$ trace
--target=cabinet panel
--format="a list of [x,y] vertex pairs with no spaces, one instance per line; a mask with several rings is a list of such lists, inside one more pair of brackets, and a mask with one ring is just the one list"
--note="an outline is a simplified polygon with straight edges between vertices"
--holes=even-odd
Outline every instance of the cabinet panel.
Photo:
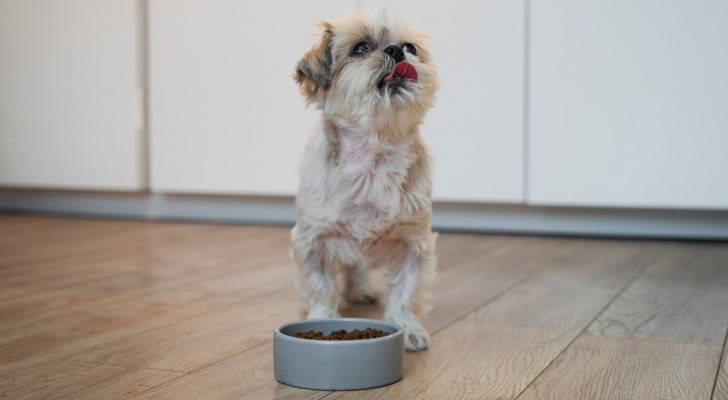
[[535,204],[602,206],[688,208],[728,208],[728,73],[728,3],[720,1],[685,2],[681,1],[643,0],[630,2],[546,0],[532,2],[529,202]]
[[402,18],[419,26],[430,37],[433,56],[438,68],[441,84],[435,105],[426,118],[422,131],[435,156],[434,196],[435,200],[489,202],[523,202],[523,163],[524,1],[498,1],[492,0],[451,3],[443,2],[424,3],[413,0],[396,0],[390,1],[364,0],[364,6],[386,10],[390,17]]
[[307,109],[292,77],[297,61],[317,41],[315,21],[335,17],[355,9],[354,1],[335,1],[301,2],[289,0],[255,1],[220,0],[200,2],[181,2],[173,0],[150,1],[150,42],[151,180],[153,189],[160,191],[269,195],[293,195],[298,187],[298,161],[319,114],[311,108]]
[[43,1],[39,0],[0,0],[0,185],[18,187],[42,187],[84,189],[136,190],[143,185],[140,130],[137,125],[138,118],[137,87],[138,74],[137,19],[138,10],[134,1],[99,2],[94,0]]

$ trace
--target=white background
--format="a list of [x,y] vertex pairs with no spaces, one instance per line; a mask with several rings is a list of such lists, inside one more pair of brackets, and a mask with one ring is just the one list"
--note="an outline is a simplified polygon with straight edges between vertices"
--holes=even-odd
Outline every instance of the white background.
[[[584,2],[562,0],[437,3],[367,0],[364,7],[386,7],[392,16],[408,18],[429,33],[443,88],[422,130],[436,157],[434,200],[464,203],[698,209],[728,209],[728,111],[728,2],[640,0],[623,4],[603,0]],[[100,2],[81,0],[52,2],[0,0],[0,186],[15,187],[128,191],[132,192],[292,196],[297,186],[297,163],[318,113],[306,108],[291,77],[298,58],[316,42],[314,22],[355,10],[355,1],[325,0],[305,3],[291,0],[178,2],[173,0]]]
[[682,208],[727,208],[728,201],[728,1],[672,1],[643,0],[631,2],[551,0],[532,2],[530,137],[530,202],[534,204]]
[[137,89],[139,81],[137,27],[138,17],[136,3],[129,1],[100,2],[95,0],[53,1],[35,0],[0,0],[0,185],[10,186],[113,190],[140,190],[144,185],[142,143],[139,125]]
[[297,62],[314,42],[315,22],[320,19],[332,18],[355,9],[354,1],[326,0],[313,3],[284,0],[254,2],[250,1],[224,0],[197,2],[182,2],[175,0],[150,1],[150,89],[151,187],[154,191],[237,194],[293,195],[297,187],[297,163],[318,113],[312,108],[307,111],[292,76]]

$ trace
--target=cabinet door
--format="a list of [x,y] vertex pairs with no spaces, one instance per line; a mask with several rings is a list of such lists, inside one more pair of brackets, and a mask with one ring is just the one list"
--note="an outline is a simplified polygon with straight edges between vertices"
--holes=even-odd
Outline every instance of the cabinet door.
[[40,0],[0,0],[0,185],[15,187],[42,187],[105,190],[134,190],[143,187],[142,141],[139,126],[137,91],[139,72],[137,37],[138,8],[135,1],[100,2],[95,0],[44,1]]
[[728,208],[728,53],[728,1],[641,0],[626,2],[605,1],[546,0],[531,2],[531,73],[529,202],[535,204],[687,208]]
[[299,160],[318,114],[312,109],[307,109],[292,77],[297,61],[317,41],[315,21],[335,17],[355,9],[354,1],[331,0],[310,2],[288,0],[256,1],[223,0],[184,2],[173,0],[155,0],[150,2],[150,43],[151,179],[152,188],[159,191],[271,195],[293,195],[297,189]]
[[364,0],[364,6],[386,10],[390,17],[406,19],[421,28],[430,38],[434,60],[438,68],[441,85],[434,108],[429,113],[421,130],[435,155],[434,182],[434,199],[444,201],[502,202],[523,202],[523,171],[524,5],[524,0],[504,1],[491,0],[454,2],[424,2],[412,0]]

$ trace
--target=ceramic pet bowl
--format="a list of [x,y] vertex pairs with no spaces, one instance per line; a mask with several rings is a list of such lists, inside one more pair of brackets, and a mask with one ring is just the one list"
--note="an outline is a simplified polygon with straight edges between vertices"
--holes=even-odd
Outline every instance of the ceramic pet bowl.
[[[302,388],[321,390],[356,390],[384,386],[400,380],[403,376],[404,335],[401,328],[393,324],[377,320],[356,318],[328,318],[296,321],[281,325],[274,331],[274,361],[275,379],[280,383]],[[370,339],[333,341],[304,339],[295,337],[298,332],[320,331],[327,335],[334,331],[343,329],[349,332],[355,329],[364,330],[370,328],[388,332],[388,336]]]

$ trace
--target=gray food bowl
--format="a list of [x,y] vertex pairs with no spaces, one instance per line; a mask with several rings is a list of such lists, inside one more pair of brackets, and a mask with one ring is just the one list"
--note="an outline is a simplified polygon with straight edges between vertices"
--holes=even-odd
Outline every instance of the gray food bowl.
[[[377,320],[356,318],[329,318],[296,321],[281,325],[274,331],[274,361],[275,379],[281,383],[302,388],[321,390],[356,390],[384,386],[400,380],[403,376],[403,363],[404,343],[403,330],[396,325]],[[388,332],[388,336],[371,339],[339,341],[312,340],[295,337],[298,332],[321,331],[326,335],[335,330],[344,329],[348,331],[355,329],[363,330],[368,327]]]

